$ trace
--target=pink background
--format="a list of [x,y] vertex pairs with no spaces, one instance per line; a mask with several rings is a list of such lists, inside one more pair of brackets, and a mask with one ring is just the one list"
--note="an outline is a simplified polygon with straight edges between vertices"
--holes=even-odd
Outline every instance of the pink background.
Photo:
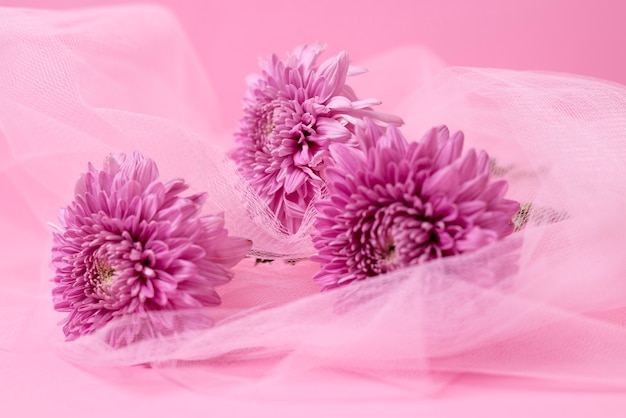
[[[394,47],[409,44],[419,44],[433,51],[449,65],[500,67],[513,69],[556,71],[588,75],[626,84],[626,57],[623,52],[626,35],[624,21],[626,3],[619,0],[535,0],[513,1],[483,0],[447,0],[441,1],[403,0],[356,1],[344,0],[266,0],[262,1],[156,0],[151,3],[166,5],[178,16],[215,86],[222,111],[221,120],[224,128],[232,128],[238,119],[241,96],[245,88],[244,76],[257,70],[257,57],[275,53],[283,54],[298,44],[320,41],[328,44],[329,53],[346,49],[356,64],[376,54]],[[129,3],[123,0],[1,0],[0,4],[8,6],[54,8],[81,7]]]
[[[486,66],[577,73],[626,83],[626,57],[623,52],[626,39],[625,3],[618,0],[601,0],[578,2],[562,0],[528,0],[516,2],[489,0],[428,2],[416,0],[347,1],[331,0],[302,1],[298,0],[230,1],[161,0],[154,2],[165,5],[175,12],[192,41],[217,92],[221,111],[221,129],[232,129],[237,122],[245,75],[256,70],[257,56],[275,52],[282,53],[301,43],[319,41],[328,43],[330,52],[346,49],[356,64],[393,47],[409,44],[419,44],[430,49],[451,65]],[[443,417],[467,416],[505,417],[549,416],[562,417],[626,417],[626,395],[617,392],[593,393],[538,388],[518,382],[466,377],[436,397],[390,403],[374,402],[358,404],[343,402],[331,404],[265,401],[245,399],[217,399],[187,391],[143,368],[111,372],[111,376],[94,375],[71,366],[50,354],[35,357],[25,353],[0,353],[0,400],[5,408],[17,408],[9,416],[194,416],[301,416],[365,416],[369,415]],[[120,4],[122,0],[2,0],[2,6],[59,8]]]

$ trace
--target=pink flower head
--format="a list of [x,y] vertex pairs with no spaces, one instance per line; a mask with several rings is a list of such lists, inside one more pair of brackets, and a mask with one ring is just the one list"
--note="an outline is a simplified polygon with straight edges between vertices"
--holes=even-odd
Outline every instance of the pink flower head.
[[200,211],[207,194],[197,194],[185,197],[179,195],[189,187],[180,179],[164,182],[158,181],[158,171],[155,162],[136,153],[131,156],[120,155],[107,158],[101,171],[89,164],[89,170],[77,181],[74,201],[59,212],[60,228],[53,234],[52,265],[55,271],[53,297],[55,310],[69,313],[64,322],[64,333],[70,340],[99,329],[113,318],[128,314],[141,314],[151,311],[196,308],[219,304],[221,300],[213,288],[230,280],[233,274],[229,268],[233,266],[245,256],[251,245],[246,239],[229,237],[225,228],[222,214],[201,216]]
[[372,111],[370,106],[381,103],[376,99],[358,100],[352,89],[345,84],[347,76],[359,72],[349,66],[348,54],[342,52],[318,66],[314,63],[324,47],[320,45],[298,47],[283,61],[273,54],[267,61],[261,62],[263,73],[249,78],[247,94],[244,99],[244,115],[236,137],[238,148],[233,155],[242,174],[275,214],[277,218],[290,234],[299,230],[306,209],[316,197],[323,182],[325,168],[329,155],[328,148],[331,143],[355,144],[354,135],[355,127],[363,117],[367,116],[382,124],[388,123],[401,124],[400,118]]
[[447,127],[432,128],[419,143],[408,143],[396,127],[389,127],[385,134],[379,127],[369,124],[360,134],[364,150],[335,145],[330,148],[335,164],[327,169],[328,198],[317,202],[318,217],[313,242],[319,253],[312,259],[321,263],[321,269],[313,278],[324,290],[430,260],[476,250],[512,233],[514,228],[512,218],[519,209],[519,203],[503,198],[509,185],[504,180],[490,181],[489,156],[483,151],[477,152],[472,149],[462,155],[463,135],[460,131],[450,137]]

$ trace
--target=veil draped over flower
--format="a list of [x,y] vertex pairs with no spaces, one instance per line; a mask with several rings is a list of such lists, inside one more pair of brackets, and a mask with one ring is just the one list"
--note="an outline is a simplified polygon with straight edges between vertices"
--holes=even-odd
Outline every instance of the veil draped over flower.
[[[282,379],[298,379],[324,370],[348,380],[351,385],[327,390],[329,396],[359,397],[357,382],[384,382],[414,390],[427,390],[460,373],[526,377],[596,387],[626,387],[626,228],[626,87],[617,84],[569,75],[476,68],[448,68],[435,72],[440,62],[429,53],[417,48],[398,49],[371,61],[367,82],[377,86],[377,96],[407,123],[402,133],[413,142],[431,127],[444,124],[464,132],[467,146],[487,150],[492,158],[492,176],[509,180],[509,197],[522,203],[513,234],[476,252],[432,261],[322,293],[312,279],[320,266],[306,259],[316,252],[309,236],[315,215],[310,207],[298,232],[287,236],[263,202],[239,175],[228,154],[234,143],[232,132],[217,132],[212,126],[220,111],[208,79],[177,22],[166,11],[149,5],[107,9],[55,12],[1,9],[0,125],[1,247],[0,280],[0,349],[10,351],[54,349],[61,356],[85,368],[149,364],[170,377],[196,389],[216,391],[258,387]],[[65,342],[51,303],[50,228],[58,209],[71,201],[74,182],[90,161],[98,164],[110,153],[135,151],[155,160],[164,178],[184,178],[194,192],[208,192],[207,213],[223,212],[229,233],[251,239],[255,256],[274,259],[269,263],[257,263],[253,255],[234,268],[234,280],[219,288],[222,306],[175,312],[154,312],[153,331],[127,347],[109,347],[105,335],[126,326],[131,317],[113,321],[100,331]],[[216,323],[209,329],[185,329],[186,316],[209,315]],[[412,88],[402,90],[402,76],[414,74],[405,84]],[[315,387],[318,394],[327,386],[320,379]],[[386,100],[385,93],[394,94],[395,104]]]

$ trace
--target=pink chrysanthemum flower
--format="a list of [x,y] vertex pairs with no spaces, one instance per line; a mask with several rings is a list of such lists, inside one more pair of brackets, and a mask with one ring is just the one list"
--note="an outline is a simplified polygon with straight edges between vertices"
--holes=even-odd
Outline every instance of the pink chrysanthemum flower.
[[289,233],[294,233],[299,229],[308,206],[316,197],[323,182],[325,166],[329,156],[328,147],[331,143],[354,143],[354,128],[365,115],[382,123],[402,124],[401,118],[373,111],[370,107],[381,102],[374,99],[358,100],[352,89],[345,84],[348,76],[362,71],[350,67],[348,56],[345,51],[317,66],[315,61],[324,48],[320,45],[298,47],[283,61],[273,54],[267,61],[261,62],[263,73],[249,78],[247,94],[244,99],[244,113],[239,131],[236,135],[238,147],[233,156],[242,174],[266,203]]
[[227,236],[222,215],[201,216],[200,209],[206,198],[206,194],[197,194],[185,197],[179,195],[189,187],[180,179],[160,183],[156,163],[136,153],[131,156],[120,155],[106,158],[103,171],[95,169],[90,163],[88,171],[77,181],[74,201],[59,212],[60,227],[53,235],[53,267],[55,271],[53,297],[55,310],[69,313],[64,322],[64,332],[69,340],[99,329],[113,318],[128,314],[143,314],[151,311],[196,308],[220,304],[220,298],[213,288],[230,280],[233,275],[230,269],[246,255],[251,245],[249,240]]
[[360,133],[365,151],[339,145],[330,147],[335,164],[327,169],[328,198],[316,203],[318,214],[313,242],[319,253],[311,259],[321,263],[321,269],[313,278],[324,290],[430,260],[475,250],[511,234],[514,228],[512,218],[519,209],[519,203],[504,198],[508,185],[505,180],[490,181],[489,156],[483,151],[477,152],[472,149],[462,156],[463,134],[459,132],[450,137],[447,127],[434,128],[427,133],[420,143],[408,143],[396,127],[390,127],[386,133],[370,124]]

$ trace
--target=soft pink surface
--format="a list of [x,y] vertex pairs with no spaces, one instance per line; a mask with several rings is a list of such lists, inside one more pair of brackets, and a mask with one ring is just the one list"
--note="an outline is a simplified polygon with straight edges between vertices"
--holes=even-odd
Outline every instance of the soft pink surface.
[[[585,418],[591,417],[616,418],[623,417],[626,409],[626,400],[622,393],[591,393],[545,389],[539,390],[526,383],[470,377],[461,378],[447,390],[433,397],[383,401],[377,400],[353,402],[348,400],[336,401],[259,400],[242,397],[225,398],[196,393],[180,387],[142,368],[109,371],[106,376],[97,377],[68,365],[50,353],[43,353],[39,356],[6,354],[0,356],[3,378],[0,382],[0,399],[6,417],[129,417],[133,416],[174,417],[296,417],[373,417],[380,416],[403,417],[492,417],[523,418],[532,417]],[[333,379],[320,375],[318,379],[324,379],[332,387]],[[297,382],[304,385],[311,382]]]
[[[367,59],[394,46],[412,43],[423,44],[452,64],[564,71],[592,75],[626,83],[626,64],[622,49],[626,31],[621,24],[623,6],[616,2],[590,2],[580,5],[564,1],[551,2],[529,1],[513,6],[485,0],[471,4],[459,1],[443,5],[408,2],[380,2],[363,8],[360,3],[328,1],[310,2],[246,2],[222,3],[181,1],[163,2],[178,14],[197,51],[217,93],[216,103],[197,98],[206,108],[219,107],[223,115],[210,118],[211,129],[227,132],[236,125],[244,75],[256,70],[256,56],[285,51],[302,41],[328,41],[330,52],[347,48],[357,63],[367,65]],[[0,398],[5,416],[277,416],[374,416],[589,417],[623,417],[626,412],[626,396],[621,392],[589,392],[551,388],[531,382],[465,376],[431,397],[406,395],[396,400],[316,401],[314,396],[301,401],[282,401],[298,391],[324,384],[326,393],[336,390],[345,394],[340,379],[321,374],[286,384],[275,384],[273,394],[219,398],[209,393],[198,394],[169,381],[153,370],[138,367],[90,372],[80,370],[59,359],[41,339],[41,334],[50,331],[46,323],[11,323],[1,316],[5,311],[13,314],[22,307],[38,312],[34,307],[51,305],[48,299],[33,302],[31,294],[47,295],[46,285],[36,282],[16,283],[13,293],[6,286],[0,302],[0,335],[9,340],[0,342],[8,351],[0,351]],[[62,185],[48,196],[32,196],[27,192],[46,188],[20,176],[19,171],[0,178],[0,189],[4,195],[23,197],[2,208],[0,251],[12,257],[2,257],[1,277],[46,277],[45,264],[33,264],[32,260],[47,257],[50,233],[41,225],[42,217],[55,212],[53,203],[68,195],[74,178],[65,178],[85,164],[74,159],[71,167],[58,164],[59,178],[45,180]],[[24,0],[17,2],[4,1],[3,5],[61,7],[119,3],[74,0],[53,2]],[[391,83],[385,86],[386,101],[392,105],[407,94],[399,85]],[[185,115],[184,122],[202,134],[210,132],[199,115]],[[9,151],[0,147],[0,165],[10,166]],[[361,94],[378,96],[379,82]],[[167,117],[177,119],[176,109],[168,109]],[[360,88],[368,88],[367,75],[360,80]],[[51,207],[32,207],[37,202],[49,203]],[[384,59],[378,58],[375,64],[384,68]],[[398,395],[387,387],[389,399]],[[78,150],[85,154],[98,154],[92,150]],[[174,172],[176,164],[165,169]],[[286,30],[296,32],[285,37]],[[362,389],[374,391],[370,385]]]

